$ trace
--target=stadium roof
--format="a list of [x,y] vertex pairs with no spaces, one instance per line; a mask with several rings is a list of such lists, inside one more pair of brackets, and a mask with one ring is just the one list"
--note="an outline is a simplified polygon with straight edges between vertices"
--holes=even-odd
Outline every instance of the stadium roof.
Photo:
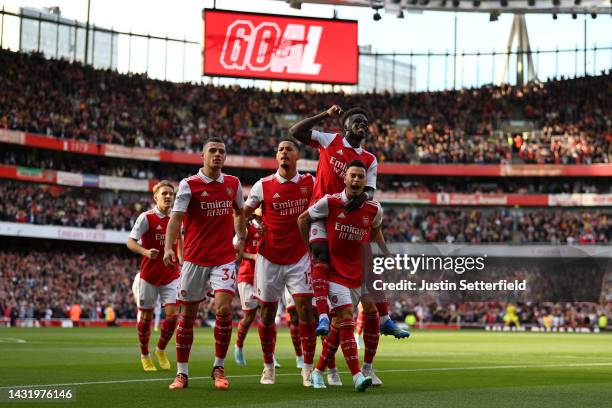
[[496,13],[531,14],[608,14],[612,13],[612,3],[608,0],[282,0],[294,8],[300,8],[302,3],[312,3],[348,6],[369,7],[375,9],[383,9],[389,13],[399,13],[403,11],[420,11],[467,12]]

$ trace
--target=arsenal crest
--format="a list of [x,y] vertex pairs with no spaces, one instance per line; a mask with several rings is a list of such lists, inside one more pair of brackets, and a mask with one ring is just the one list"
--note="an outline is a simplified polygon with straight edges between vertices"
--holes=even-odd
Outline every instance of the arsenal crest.
[[363,216],[362,219],[364,227],[367,227],[369,224],[370,219],[369,216]]
[[232,197],[233,195],[233,189],[229,188],[226,188],[226,192],[229,197]]
[[301,191],[302,195],[307,195],[309,191],[308,192],[308,187],[306,186],[301,186],[300,189],[300,193]]

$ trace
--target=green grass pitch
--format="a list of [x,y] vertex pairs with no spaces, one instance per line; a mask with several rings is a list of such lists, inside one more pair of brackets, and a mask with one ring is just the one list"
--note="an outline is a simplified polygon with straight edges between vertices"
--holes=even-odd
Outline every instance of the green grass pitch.
[[[135,328],[114,328],[104,329],[80,328],[76,329],[0,329],[0,386],[5,393],[8,386],[76,383],[76,402],[47,403],[43,406],[84,407],[214,407],[227,406],[359,408],[422,407],[612,407],[612,334],[563,334],[495,333],[480,331],[415,331],[408,341],[382,337],[375,366],[385,386],[362,393],[355,393],[342,356],[337,355],[345,387],[319,390],[302,387],[287,330],[280,330],[276,355],[283,367],[277,371],[277,385],[260,386],[261,360],[257,331],[252,329],[246,341],[247,367],[237,367],[233,361],[233,345],[228,354],[226,370],[231,382],[231,391],[215,391],[209,378],[214,346],[211,329],[196,329],[194,346],[191,355],[189,389],[171,392],[167,388],[175,371],[146,373],[141,369]],[[0,403],[0,408],[7,406],[29,406],[33,403]],[[173,341],[168,350],[173,364],[175,360]],[[151,348],[155,345],[159,333],[151,333]]]

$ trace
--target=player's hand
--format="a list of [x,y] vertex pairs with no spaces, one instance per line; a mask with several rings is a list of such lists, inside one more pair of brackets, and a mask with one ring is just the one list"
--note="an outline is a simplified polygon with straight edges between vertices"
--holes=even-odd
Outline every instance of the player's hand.
[[334,105],[327,109],[326,112],[330,117],[341,116],[343,113],[343,111],[339,105]]
[[158,249],[152,248],[150,249],[148,249],[145,255],[146,256],[150,259],[156,259],[158,256],[160,251]]
[[258,232],[260,235],[261,236],[265,235],[265,234],[267,231],[267,226],[266,228],[265,224],[261,223],[258,228]]
[[168,249],[170,250],[166,250],[164,254],[163,261],[166,267],[171,268],[177,264],[177,257],[173,249]]
[[245,244],[245,240],[238,240],[238,243],[234,246],[236,253],[236,257],[238,261],[241,261],[243,257],[244,253]]
[[352,198],[349,202],[345,207],[345,208],[347,212],[351,212],[355,210],[361,206],[368,199],[368,195],[364,192],[359,196]]

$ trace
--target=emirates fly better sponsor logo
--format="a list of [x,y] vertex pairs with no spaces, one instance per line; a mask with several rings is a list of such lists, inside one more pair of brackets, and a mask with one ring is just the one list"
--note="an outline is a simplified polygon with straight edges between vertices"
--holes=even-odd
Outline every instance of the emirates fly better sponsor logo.
[[221,65],[226,69],[241,70],[248,68],[254,71],[286,72],[295,74],[318,75],[321,70],[321,64],[317,63],[316,59],[323,30],[323,26],[296,24],[287,24],[284,30],[276,22],[265,22],[255,25],[250,20],[237,20],[228,26],[220,60]]

